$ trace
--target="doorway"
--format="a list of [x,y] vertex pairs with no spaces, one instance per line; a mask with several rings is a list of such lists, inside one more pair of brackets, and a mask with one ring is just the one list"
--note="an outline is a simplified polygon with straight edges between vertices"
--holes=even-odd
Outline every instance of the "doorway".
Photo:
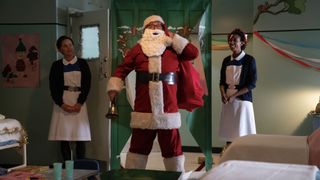
[[108,77],[110,77],[111,58],[110,54],[109,23],[109,10],[101,10],[84,12],[75,12],[69,13],[70,35],[73,39],[75,44],[75,48],[77,52],[77,56],[87,59],[92,75],[90,92],[87,99],[89,119],[90,123],[92,140],[87,143],[87,149],[86,156],[89,158],[95,159],[103,161],[108,161],[109,157],[109,152],[108,148],[109,140],[109,121],[105,117],[109,104],[106,92],[106,85]]

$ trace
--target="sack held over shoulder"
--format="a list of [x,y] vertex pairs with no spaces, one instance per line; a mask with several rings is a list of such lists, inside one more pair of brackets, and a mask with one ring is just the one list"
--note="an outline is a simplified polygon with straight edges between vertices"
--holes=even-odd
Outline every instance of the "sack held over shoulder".
[[204,94],[204,90],[201,86],[200,81],[200,76],[199,74],[193,66],[193,64],[189,61],[182,61],[184,62],[180,62],[180,70],[178,74],[178,90],[177,94],[178,100],[178,105],[180,109],[184,109],[191,112],[192,111],[197,108],[203,106],[204,102],[203,98],[202,98]]

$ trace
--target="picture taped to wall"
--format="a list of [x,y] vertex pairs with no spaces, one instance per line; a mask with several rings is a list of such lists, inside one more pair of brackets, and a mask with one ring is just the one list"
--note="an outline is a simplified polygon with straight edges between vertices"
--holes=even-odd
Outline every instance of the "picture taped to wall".
[[320,1],[296,0],[254,0],[254,18],[253,23],[255,31],[278,30],[286,30],[291,29],[289,30],[302,29],[308,29],[319,28],[320,22],[317,17],[319,17],[320,13],[318,9],[319,5],[320,5]]
[[40,39],[38,34],[21,34],[17,35],[4,35],[0,36],[1,48],[1,86],[10,88],[19,87],[39,87],[39,68],[40,70],[39,61],[39,51]]

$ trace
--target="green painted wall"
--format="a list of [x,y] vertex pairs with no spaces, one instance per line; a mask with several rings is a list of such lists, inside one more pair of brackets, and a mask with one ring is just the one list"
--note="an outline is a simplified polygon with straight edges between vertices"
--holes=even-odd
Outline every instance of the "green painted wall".
[[[55,142],[51,142],[47,140],[52,110],[52,102],[49,91],[48,80],[49,73],[52,62],[58,58],[55,46],[55,42],[58,36],[66,33],[66,24],[67,20],[63,13],[57,15],[57,1],[53,0],[48,1],[36,0],[31,1],[8,0],[0,1],[0,35],[36,34],[38,34],[40,38],[39,54],[40,60],[40,83],[38,88],[8,88],[0,87],[0,113],[9,118],[17,119],[27,131],[29,138],[29,142],[27,146],[27,158],[28,164],[43,165],[51,164],[53,162],[61,160],[59,144]],[[4,153],[0,152],[1,163],[10,163],[19,162],[20,158],[12,151],[6,150]],[[0,50],[0,55],[1,63],[3,57]],[[1,46],[6,42],[0,42],[0,48]],[[1,81],[4,79],[1,77]],[[2,68],[2,63],[0,67]]]
[[[0,35],[38,34],[40,38],[39,54],[40,60],[40,85],[36,88],[8,88],[0,87],[0,113],[9,118],[13,118],[19,120],[28,133],[29,139],[29,144],[27,145],[28,159],[28,164],[48,164],[48,162],[54,162],[59,158],[58,156],[59,148],[55,142],[49,142],[47,140],[52,108],[52,102],[50,96],[48,84],[48,77],[51,64],[56,58],[55,44],[54,43],[57,37],[56,34],[56,25],[48,25],[50,24],[40,25],[23,24],[19,22],[15,25],[0,25]],[[8,159],[8,162],[12,161],[13,157],[4,155],[3,158],[0,154],[0,158],[2,162]],[[0,42],[1,47],[5,42]],[[2,55],[0,51],[1,61],[2,63]]]
[[[92,3],[86,0],[80,1],[76,0],[62,1],[51,0],[47,1],[37,0],[28,1],[10,0],[4,0],[0,2],[0,35],[35,34],[39,34],[40,38],[40,85],[36,88],[5,88],[0,86],[0,113],[9,118],[14,118],[21,122],[21,123],[26,130],[29,136],[29,143],[27,146],[28,160],[28,164],[41,165],[46,165],[58,161],[62,161],[59,144],[56,142],[51,142],[47,140],[51,117],[53,103],[51,99],[48,84],[48,76],[52,62],[61,57],[56,50],[55,43],[58,36],[67,34],[68,13],[67,15],[68,6],[74,8],[80,11],[107,8],[109,1],[104,1]],[[106,160],[107,153],[106,146],[107,127],[103,126],[96,126],[103,123],[106,119],[104,115],[107,109],[103,106],[97,106],[98,102],[104,101],[104,94],[105,84],[102,93],[101,88],[97,88],[107,81],[101,78],[100,66],[97,63],[89,62],[92,73],[92,90],[88,97],[88,108],[92,134],[92,141],[87,144],[87,158],[96,158],[102,160]],[[0,164],[19,162],[20,159],[14,151],[0,151]],[[2,55],[0,50],[0,62],[2,62]],[[1,47],[4,42],[0,42]],[[4,79],[0,77],[1,82]],[[2,65],[0,65],[2,71]]]

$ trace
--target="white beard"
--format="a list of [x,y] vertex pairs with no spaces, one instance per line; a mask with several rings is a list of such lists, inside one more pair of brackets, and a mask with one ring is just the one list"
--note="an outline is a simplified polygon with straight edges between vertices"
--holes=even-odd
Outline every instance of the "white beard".
[[143,36],[140,42],[139,42],[145,55],[149,57],[156,56],[161,56],[168,45],[169,47],[172,43],[172,39],[170,37],[166,36],[165,32],[163,30],[155,29],[156,30],[149,29],[145,29]]

